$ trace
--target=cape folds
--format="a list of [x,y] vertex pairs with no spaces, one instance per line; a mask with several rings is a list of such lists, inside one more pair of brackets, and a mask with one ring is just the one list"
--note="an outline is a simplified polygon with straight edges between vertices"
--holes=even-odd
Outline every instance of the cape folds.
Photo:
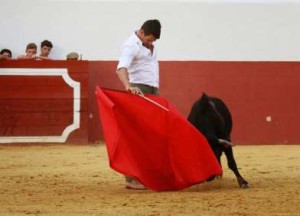
[[97,99],[109,160],[110,167],[119,173],[136,178],[147,187],[153,190],[159,191],[168,190],[179,190],[204,181],[210,177],[222,173],[222,170],[204,136],[199,132],[165,99],[159,96],[149,95],[141,96],[119,91],[104,89],[97,87],[96,90]]

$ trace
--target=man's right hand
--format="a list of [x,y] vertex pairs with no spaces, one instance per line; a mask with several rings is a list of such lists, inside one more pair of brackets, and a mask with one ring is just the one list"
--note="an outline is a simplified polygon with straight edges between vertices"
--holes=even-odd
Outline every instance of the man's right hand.
[[129,86],[131,87],[127,87],[126,90],[127,91],[133,94],[138,94],[143,95],[143,94],[139,87],[135,87]]

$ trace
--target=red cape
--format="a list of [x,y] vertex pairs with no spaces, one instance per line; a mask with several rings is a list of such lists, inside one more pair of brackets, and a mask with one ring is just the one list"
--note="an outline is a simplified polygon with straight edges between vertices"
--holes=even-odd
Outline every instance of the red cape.
[[140,96],[118,91],[103,89],[97,87],[96,92],[99,109],[110,165],[112,169],[125,175],[133,177],[137,179],[147,187],[153,190],[159,191],[166,190],[179,190],[204,181],[210,177],[216,175],[221,174],[222,170],[204,136],[199,132],[166,100],[159,96],[149,95],[145,95],[150,101]]

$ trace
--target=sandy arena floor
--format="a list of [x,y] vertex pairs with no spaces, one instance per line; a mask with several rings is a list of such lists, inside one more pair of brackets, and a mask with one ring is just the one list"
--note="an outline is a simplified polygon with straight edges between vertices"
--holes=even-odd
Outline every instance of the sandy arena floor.
[[[115,172],[109,168],[105,145],[84,146],[54,145],[46,145],[16,146],[0,145],[0,215],[93,215],[125,216],[146,215],[152,216],[161,215],[175,216],[180,215],[199,215],[204,216],[217,215],[250,215],[280,215],[293,216],[300,215],[300,145],[285,146],[281,145],[259,146],[236,146],[233,151],[242,175],[249,181],[251,188],[247,189],[240,189],[231,171],[225,166],[223,179],[195,186],[181,191],[171,192],[138,191],[125,189],[123,176]],[[226,164],[225,159],[222,164]]]

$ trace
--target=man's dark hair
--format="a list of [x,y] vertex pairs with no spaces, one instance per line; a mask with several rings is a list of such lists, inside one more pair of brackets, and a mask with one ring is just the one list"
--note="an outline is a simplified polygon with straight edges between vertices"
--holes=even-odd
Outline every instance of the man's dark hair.
[[152,20],[148,20],[142,25],[141,29],[144,31],[145,35],[151,35],[151,34],[157,39],[161,38],[160,37],[161,29],[161,25],[159,21],[159,20],[154,19]]
[[12,52],[8,49],[2,49],[0,53],[2,55],[5,53],[9,53],[10,57],[12,57]]
[[52,48],[53,46],[53,45],[50,41],[46,40],[45,40],[41,42],[41,47],[47,46],[48,47]]

